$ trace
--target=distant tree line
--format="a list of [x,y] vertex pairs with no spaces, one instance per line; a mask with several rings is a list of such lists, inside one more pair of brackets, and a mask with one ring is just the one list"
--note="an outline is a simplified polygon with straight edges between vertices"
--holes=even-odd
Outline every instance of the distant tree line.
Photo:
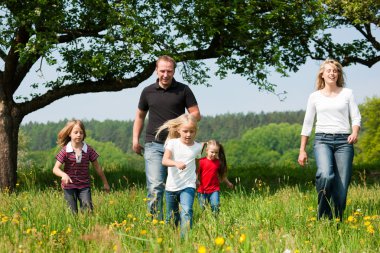
[[[247,130],[258,127],[274,123],[302,124],[304,114],[304,110],[296,111],[260,113],[239,113],[233,114],[231,113],[214,116],[204,116],[200,122],[197,137],[198,141],[205,141],[213,138],[225,143],[230,140],[235,140],[240,139]],[[131,152],[132,135],[133,121],[105,120],[106,121],[90,120],[84,120],[86,128],[87,135],[96,140],[102,142],[111,142],[125,152]],[[28,150],[46,150],[56,147],[57,133],[66,123],[66,119],[58,122],[39,123],[35,122],[30,122],[22,125],[21,129],[28,139]]]
[[[299,150],[300,134],[304,115],[304,111],[296,111],[292,112],[250,113],[225,114],[214,116],[204,116],[200,122],[197,141],[206,141],[210,139],[217,139],[224,145],[227,156],[228,164],[231,169],[251,168],[255,166],[298,168],[297,159]],[[125,121],[107,120],[103,121],[87,120],[85,124],[87,128],[88,140],[90,144],[94,143],[101,154],[103,160],[107,166],[123,167],[128,165],[136,169],[143,169],[142,157],[132,154],[131,144],[133,121]],[[58,131],[66,124],[66,120],[54,123],[28,123],[22,126],[19,138],[19,153],[20,158],[19,165],[26,168],[32,162],[50,170],[57,149],[56,138]],[[379,164],[380,160],[380,119],[378,115],[380,108],[380,97],[367,98],[366,102],[360,105],[360,109],[362,116],[362,127],[360,133],[359,141],[355,146],[356,153],[354,162],[358,165]],[[314,135],[312,135],[307,149],[309,156],[309,165],[314,166],[312,147]]]

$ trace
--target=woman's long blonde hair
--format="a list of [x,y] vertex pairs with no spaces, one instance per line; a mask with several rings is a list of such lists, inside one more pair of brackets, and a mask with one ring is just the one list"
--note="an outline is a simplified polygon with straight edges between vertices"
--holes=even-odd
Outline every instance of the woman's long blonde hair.
[[185,124],[189,124],[190,123],[194,125],[196,131],[197,129],[197,120],[193,115],[189,114],[182,114],[182,115],[176,118],[166,121],[163,125],[158,128],[155,138],[157,139],[162,131],[167,130],[168,130],[168,134],[167,139],[172,139],[181,137],[178,131],[181,126]]
[[344,87],[345,83],[343,69],[342,65],[336,60],[332,59],[326,59],[320,66],[316,81],[316,90],[320,90],[324,88],[325,86],[325,82],[323,78],[322,77],[326,65],[329,64],[335,65],[338,71],[338,78],[337,83],[336,83],[338,87]]
[[84,136],[83,135],[83,140],[85,139],[86,135],[86,133],[84,125],[82,121],[73,119],[75,120],[72,120],[68,121],[64,128],[58,133],[57,144],[62,147],[63,147],[68,144],[67,143],[71,141],[70,135],[75,125],[80,125],[78,126],[82,129]]

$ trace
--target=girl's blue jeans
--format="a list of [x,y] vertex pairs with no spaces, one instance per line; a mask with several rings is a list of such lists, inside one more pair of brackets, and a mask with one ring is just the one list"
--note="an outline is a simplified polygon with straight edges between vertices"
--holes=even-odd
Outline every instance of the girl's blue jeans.
[[174,223],[177,227],[180,222],[181,234],[182,238],[186,233],[192,226],[193,210],[193,206],[195,195],[195,189],[190,187],[177,191],[166,191],[166,206],[167,208],[166,223],[170,223],[170,220],[174,217]]
[[315,137],[314,146],[314,152],[317,166],[316,179],[316,188],[318,195],[318,217],[319,219],[325,216],[331,219],[333,218],[332,209],[334,209],[335,218],[342,220],[344,210],[345,210],[348,189],[352,174],[352,165],[354,154],[354,150],[353,145],[347,142],[348,134],[331,134],[317,133]]
[[214,191],[216,192],[208,193],[197,193],[200,207],[204,210],[208,202],[210,204],[212,212],[216,214],[219,212],[220,199],[219,195],[219,191]]
[[64,189],[64,197],[68,204],[70,209],[73,213],[78,213],[78,204],[77,206],[78,199],[80,205],[81,211],[86,211],[84,210],[93,211],[93,207],[90,188],[86,187],[88,188],[76,189]]
[[159,143],[155,142],[150,142],[145,144],[145,154],[144,152],[145,164],[146,179],[147,189],[147,196],[148,200],[147,202],[148,212],[153,215],[157,217],[158,220],[163,220],[163,197],[165,190],[165,184],[167,176],[167,167],[162,165],[162,160],[164,152],[164,144]]

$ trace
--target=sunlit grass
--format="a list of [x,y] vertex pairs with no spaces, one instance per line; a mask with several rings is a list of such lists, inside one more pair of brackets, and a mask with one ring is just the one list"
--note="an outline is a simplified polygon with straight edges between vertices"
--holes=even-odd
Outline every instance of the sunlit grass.
[[[133,171],[125,170],[120,174],[115,174],[112,181],[115,186],[110,194],[105,194],[96,184],[93,188],[94,214],[85,213],[74,216],[67,208],[62,192],[57,184],[41,188],[30,182],[21,181],[18,190],[12,194],[0,193],[0,247],[2,252],[220,252],[379,252],[380,207],[379,184],[364,185],[356,181],[350,186],[348,204],[343,222],[324,220],[316,221],[316,194],[313,184],[306,179],[297,184],[275,179],[269,182],[262,178],[243,178],[249,183],[242,185],[238,178],[233,178],[237,184],[235,190],[222,190],[220,215],[215,217],[209,208],[202,212],[196,199],[194,206],[194,227],[183,240],[180,236],[179,231],[171,226],[155,219],[146,213],[145,187],[131,179],[130,175]],[[39,174],[32,174],[29,180],[38,181]],[[115,178],[119,175],[121,183]]]

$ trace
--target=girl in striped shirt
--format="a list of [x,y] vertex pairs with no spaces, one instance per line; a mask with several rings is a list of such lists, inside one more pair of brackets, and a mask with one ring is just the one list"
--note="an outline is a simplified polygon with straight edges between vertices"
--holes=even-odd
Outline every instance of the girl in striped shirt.
[[[110,191],[110,187],[106,178],[97,159],[99,156],[93,148],[84,142],[86,135],[84,124],[79,120],[71,120],[66,125],[58,134],[58,145],[62,147],[60,151],[56,156],[56,162],[52,172],[61,178],[61,185],[64,191],[64,197],[73,213],[78,213],[78,207],[77,203],[79,199],[80,209],[92,211],[93,207],[91,196],[90,183],[89,163],[91,162],[104,185],[104,189],[108,192]],[[62,164],[64,167],[62,172],[61,168]]]

